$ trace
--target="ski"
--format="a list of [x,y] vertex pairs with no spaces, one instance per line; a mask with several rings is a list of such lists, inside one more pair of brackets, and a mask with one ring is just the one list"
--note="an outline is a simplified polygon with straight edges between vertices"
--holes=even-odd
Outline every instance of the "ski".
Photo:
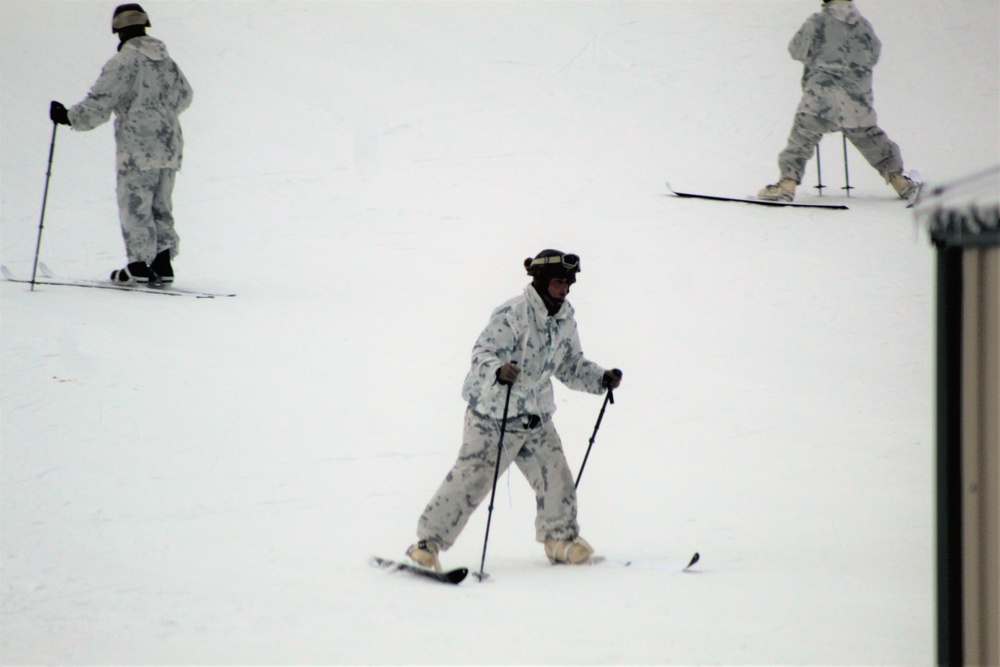
[[376,557],[372,557],[370,561],[371,565],[388,571],[408,573],[442,583],[457,584],[461,583],[468,574],[468,569],[463,567],[441,572],[406,563]]
[[[55,277],[45,265],[41,263],[42,275],[34,280],[34,285],[42,285],[76,287],[147,293],[171,296],[185,296],[203,299],[222,297],[235,297],[235,293],[219,293],[195,290],[189,290],[161,284],[119,284],[108,281]],[[17,277],[5,266],[0,266],[0,272],[5,279],[11,282],[29,284],[33,283],[30,279]]]
[[646,569],[665,570],[677,572],[691,572],[694,565],[700,561],[700,553],[695,552],[688,562],[686,566],[677,561],[649,560],[633,560],[611,559],[601,556],[593,557],[586,563],[592,565],[602,565],[602,564],[639,569]]
[[667,187],[674,196],[685,198],[692,198],[717,201],[726,201],[768,206],[808,208],[812,208],[836,210],[848,210],[848,206],[841,204],[828,204],[797,202],[787,202],[763,200],[751,197],[739,198],[741,197],[730,197],[710,195],[676,191],[672,187],[668,181]]

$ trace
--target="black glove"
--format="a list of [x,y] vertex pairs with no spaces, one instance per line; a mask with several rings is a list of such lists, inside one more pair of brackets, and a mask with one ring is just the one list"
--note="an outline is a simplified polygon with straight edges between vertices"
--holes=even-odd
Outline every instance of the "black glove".
[[67,125],[67,126],[71,125],[68,115],[67,108],[61,103],[56,101],[52,101],[50,107],[50,118],[54,123]]
[[622,375],[622,371],[618,369],[606,370],[602,379],[602,387],[610,389],[616,389],[620,386]]
[[498,384],[505,385],[512,384],[520,374],[521,370],[518,366],[511,362],[507,362],[497,370],[496,376]]

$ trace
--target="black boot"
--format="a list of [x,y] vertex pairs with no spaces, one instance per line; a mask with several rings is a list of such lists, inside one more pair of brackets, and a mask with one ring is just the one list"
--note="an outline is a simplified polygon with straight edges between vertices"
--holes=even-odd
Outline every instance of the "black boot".
[[112,271],[110,276],[110,280],[115,283],[124,284],[148,283],[153,279],[154,275],[149,266],[143,261],[129,263],[125,268]]
[[171,251],[169,249],[159,252],[150,266],[150,267],[159,282],[167,284],[174,282],[174,274],[170,259]]

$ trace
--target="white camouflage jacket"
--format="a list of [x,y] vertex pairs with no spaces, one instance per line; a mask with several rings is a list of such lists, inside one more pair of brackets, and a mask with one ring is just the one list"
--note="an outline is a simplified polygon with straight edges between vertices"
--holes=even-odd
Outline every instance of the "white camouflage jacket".
[[463,386],[462,396],[477,414],[502,419],[507,387],[497,382],[496,372],[506,362],[515,361],[522,371],[512,387],[508,416],[537,415],[546,419],[556,410],[551,377],[556,377],[569,388],[595,394],[603,393],[602,379],[605,369],[586,359],[581,348],[573,307],[566,301],[554,316],[549,316],[544,303],[530,283],[522,294],[509,300],[494,310],[486,327],[480,335],[472,350],[472,363]]
[[869,127],[877,125],[877,116],[873,105],[872,70],[880,58],[881,44],[872,26],[860,13],[852,1],[834,0],[825,4],[820,12],[809,17],[789,43],[788,49],[792,58],[804,64],[802,83],[803,94],[797,111],[829,120],[844,128]]
[[140,170],[164,168],[180,170],[183,150],[183,137],[178,115],[191,105],[193,91],[177,64],[170,57],[163,42],[148,36],[140,36],[123,43],[121,50],[105,64],[99,77],[84,100],[67,111],[73,129],[82,131],[91,130],[107,121],[112,111],[116,114],[115,125],[118,169],[129,163]]

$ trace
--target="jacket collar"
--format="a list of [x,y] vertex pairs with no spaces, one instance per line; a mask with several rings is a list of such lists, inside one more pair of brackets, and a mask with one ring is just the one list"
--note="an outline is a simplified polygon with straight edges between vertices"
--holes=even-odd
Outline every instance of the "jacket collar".
[[[537,319],[542,323],[549,316],[547,307],[541,297],[535,289],[532,283],[529,283],[524,289],[527,301]],[[571,305],[568,301],[564,301],[561,307],[555,314],[551,316],[558,320],[566,319],[572,317],[574,311]]]

